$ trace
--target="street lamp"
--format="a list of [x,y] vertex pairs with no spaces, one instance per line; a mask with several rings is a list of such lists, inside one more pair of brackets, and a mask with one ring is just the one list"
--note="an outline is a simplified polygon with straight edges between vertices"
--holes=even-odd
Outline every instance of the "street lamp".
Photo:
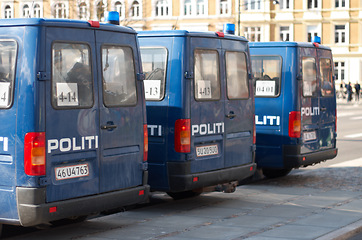
[[[247,2],[243,4],[241,4],[241,1],[244,1],[242,0],[238,0],[238,5],[239,3],[238,10],[238,36],[240,36],[240,19],[241,9],[240,11],[241,6],[245,6],[249,4],[248,2]],[[273,5],[275,5],[279,4],[279,1],[278,0],[274,0],[272,1]],[[253,0],[255,1],[251,1],[250,3],[254,3],[261,2],[261,0]],[[264,1],[265,3],[265,0]]]

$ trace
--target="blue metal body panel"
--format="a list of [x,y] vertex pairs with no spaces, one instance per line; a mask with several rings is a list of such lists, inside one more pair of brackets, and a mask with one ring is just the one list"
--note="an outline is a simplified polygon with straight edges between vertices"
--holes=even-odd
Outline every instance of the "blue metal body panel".
[[[330,97],[322,97],[320,89],[322,88],[318,82],[318,96],[311,98],[304,97],[302,92],[301,63],[302,58],[306,56],[315,58],[318,66],[317,73],[320,80],[319,67],[319,60],[322,58],[329,58],[333,63],[333,60],[330,48],[320,45],[317,47],[311,43],[285,42],[262,42],[258,43],[250,43],[250,51],[252,58],[256,57],[271,56],[281,58],[281,73],[280,92],[278,96],[272,97],[255,97],[255,103],[256,125],[256,161],[259,168],[268,168],[283,169],[309,165],[332,158],[337,154],[335,125],[336,103],[335,94]],[[310,108],[327,109],[314,116],[307,116],[302,114],[301,121],[301,138],[291,138],[288,133],[289,113],[293,111],[301,112],[306,108]],[[317,138],[312,141],[305,141],[302,134],[311,130],[316,131]],[[330,137],[328,147],[320,145],[320,141],[325,141]],[[272,117],[276,120],[273,122],[268,120]]]
[[[149,183],[152,189],[170,192],[186,191],[209,186],[243,179],[251,175],[254,170],[249,169],[254,166],[253,155],[253,128],[254,102],[251,82],[249,78],[251,96],[247,99],[229,101],[226,96],[225,51],[237,51],[246,53],[248,63],[247,67],[250,74],[249,49],[245,38],[229,35],[221,37],[212,32],[191,32],[180,30],[174,31],[147,31],[139,32],[138,36],[141,48],[153,48],[161,47],[167,49],[167,61],[165,97],[159,101],[146,101],[147,111],[147,121],[149,125]],[[221,99],[217,101],[196,101],[194,94],[194,52],[197,48],[217,51],[220,61]],[[191,137],[191,151],[187,153],[180,153],[175,151],[175,142],[174,127],[176,119],[190,119],[191,128],[197,126],[208,127],[208,134],[194,133]],[[196,146],[218,145],[219,152],[217,155],[196,157]],[[239,167],[248,169],[247,173],[238,170],[240,174],[237,178],[231,174],[226,178],[227,171]],[[235,111],[237,117],[232,120],[226,119],[225,114],[230,111]],[[200,177],[201,182],[204,176],[205,181],[201,183],[192,182],[192,177]],[[219,176],[214,175],[212,181],[207,174],[219,174]]]
[[[0,109],[0,120],[2,124],[0,132],[0,222],[28,226],[45,223],[63,218],[89,214],[95,211],[100,211],[136,203],[147,201],[149,188],[147,184],[147,167],[143,160],[144,128],[146,117],[143,83],[135,78],[137,93],[137,104],[133,106],[107,108],[103,103],[101,53],[102,46],[109,45],[125,46],[132,49],[135,74],[141,73],[140,56],[136,32],[128,28],[101,23],[99,28],[91,27],[89,23],[84,21],[51,19],[12,19],[0,21],[0,40],[9,39],[17,42],[17,52],[13,104],[7,109]],[[89,46],[92,66],[94,103],[90,108],[56,109],[51,104],[52,45],[56,42],[83,43]],[[27,176],[24,171],[24,135],[29,132],[46,132],[46,176]],[[55,180],[55,168],[76,165],[88,162],[90,175],[83,177],[79,177],[62,180]],[[65,144],[51,150],[49,141],[54,140],[62,144],[61,139],[70,144]],[[101,126],[111,122],[116,125],[116,129],[102,130]],[[110,197],[109,192],[124,199],[115,201]],[[88,206],[87,200],[98,202],[97,206]],[[53,213],[48,210],[53,207],[57,208],[57,212]],[[6,137],[7,147],[1,145]],[[74,199],[78,200],[73,205]]]

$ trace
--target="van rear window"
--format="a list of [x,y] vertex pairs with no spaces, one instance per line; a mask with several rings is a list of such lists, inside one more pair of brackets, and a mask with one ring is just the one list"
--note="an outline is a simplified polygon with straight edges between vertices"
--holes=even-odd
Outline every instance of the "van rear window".
[[320,61],[320,66],[321,86],[321,90],[322,96],[334,96],[334,85],[332,72],[332,68],[331,59],[327,58],[321,58]]
[[279,96],[280,90],[282,64],[282,60],[280,56],[268,56],[264,55],[262,56],[251,56],[252,64],[252,70],[254,75],[255,83],[255,97],[275,97]]
[[141,47],[141,54],[143,70],[146,76],[144,83],[145,96],[146,100],[153,101],[159,101],[163,99],[165,95],[165,85],[167,62],[167,49],[162,47]]
[[315,58],[309,57],[303,57],[302,62],[303,85],[303,96],[306,97],[312,97],[317,95],[317,82],[316,67],[316,63]]
[[214,50],[208,50],[196,49],[194,55],[194,69],[195,91],[195,99],[199,101],[216,100],[220,100],[220,84],[219,65],[219,61],[218,52]]
[[15,75],[15,69],[17,53],[17,43],[12,40],[0,40],[0,108],[4,109],[8,108],[12,105],[13,97],[13,90]]
[[136,78],[133,53],[131,47],[117,46],[102,46],[102,71],[103,79],[103,99],[105,106],[110,107],[125,106],[129,106],[136,105],[137,103]]
[[246,56],[244,52],[226,52],[226,63],[227,85],[227,94],[229,99],[240,99],[249,97],[249,87],[248,76]]
[[88,45],[79,43],[54,43],[52,47],[52,104],[55,109],[74,108],[88,108],[93,106],[93,79],[91,69],[91,60],[90,49]]

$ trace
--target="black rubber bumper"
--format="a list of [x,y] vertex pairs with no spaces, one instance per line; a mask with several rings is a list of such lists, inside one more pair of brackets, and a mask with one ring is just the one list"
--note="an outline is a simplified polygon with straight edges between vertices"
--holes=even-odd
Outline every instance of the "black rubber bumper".
[[315,152],[303,154],[301,154],[300,146],[283,146],[283,150],[284,168],[297,168],[302,166],[306,166],[318,163],[327,160],[332,159],[337,156],[338,150],[337,148],[333,148],[324,150],[320,150]]
[[49,203],[45,203],[46,192],[46,188],[33,188],[17,187],[16,191],[17,197],[17,201],[20,224],[23,226],[34,226],[48,223],[52,221],[78,216],[85,216],[94,213],[98,213],[103,211],[115,209],[124,206],[147,202],[148,200],[150,188],[149,185],[144,185],[138,187],[95,195],[73,199]]
[[169,192],[177,192],[186,191],[208,187],[220,184],[228,183],[234,181],[240,181],[252,176],[256,169],[256,165],[257,164],[253,163],[212,171],[195,173],[190,173],[190,162],[179,163],[173,162],[167,163],[169,177],[169,181],[170,187]]

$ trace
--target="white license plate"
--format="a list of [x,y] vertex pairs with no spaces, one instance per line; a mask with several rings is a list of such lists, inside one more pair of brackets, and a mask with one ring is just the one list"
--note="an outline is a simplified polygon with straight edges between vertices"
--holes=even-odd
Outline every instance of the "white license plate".
[[210,145],[208,146],[196,147],[196,151],[197,157],[203,156],[216,155],[218,154],[218,146],[216,145]]
[[316,138],[316,132],[314,131],[310,132],[304,132],[303,135],[304,141],[306,141],[315,140]]
[[56,180],[63,180],[67,179],[76,178],[82,177],[89,176],[89,168],[88,164],[82,164],[78,165],[75,165],[63,167],[59,167],[55,168],[55,172]]

